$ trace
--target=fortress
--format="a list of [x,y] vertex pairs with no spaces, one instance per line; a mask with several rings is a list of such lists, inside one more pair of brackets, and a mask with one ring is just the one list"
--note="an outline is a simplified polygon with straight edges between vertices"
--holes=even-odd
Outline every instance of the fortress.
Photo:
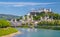
[[[49,17],[46,13],[51,12],[53,11],[50,9],[40,8],[42,9],[37,10],[33,10],[29,13],[27,15],[29,21],[29,19],[33,20],[33,16],[35,16],[43,12],[45,12],[45,15],[45,16],[40,18],[40,20],[44,21],[43,20],[47,21],[45,20],[49,21],[53,20],[53,19],[52,15],[50,19]],[[28,17],[31,16],[31,18]]]
[[32,10],[30,13],[30,15],[33,15],[38,14],[42,12],[48,13],[46,12],[52,12],[51,8],[49,9],[42,8],[37,10]]
[[30,12],[51,12],[51,7],[50,9],[42,8],[37,10],[33,10]]

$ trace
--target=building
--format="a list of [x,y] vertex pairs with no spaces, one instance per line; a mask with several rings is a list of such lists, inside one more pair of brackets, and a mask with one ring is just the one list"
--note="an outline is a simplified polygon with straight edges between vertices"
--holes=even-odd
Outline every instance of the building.
[[[44,21],[42,20],[46,21],[47,19],[48,21],[53,20],[53,17],[49,18],[49,15],[48,17],[46,13],[48,12],[52,12],[51,9],[40,8],[42,9],[34,10],[33,10],[29,13],[27,15],[28,20],[34,20],[32,19],[34,15],[35,16],[41,13],[41,12],[45,12],[46,16],[40,18],[40,20]],[[31,16],[30,18],[28,17]]]
[[50,7],[50,9],[41,8],[41,9],[36,10],[32,10],[30,13],[30,15],[36,15],[42,12],[48,13],[46,12],[52,12]]
[[49,16],[43,16],[45,17],[41,17],[40,20],[41,21],[52,21],[53,19],[53,17],[49,18]]

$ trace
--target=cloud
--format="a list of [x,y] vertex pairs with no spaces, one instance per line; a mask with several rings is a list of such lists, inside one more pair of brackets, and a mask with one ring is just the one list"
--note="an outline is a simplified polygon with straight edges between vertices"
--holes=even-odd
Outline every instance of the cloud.
[[55,3],[42,3],[30,2],[0,2],[0,5],[11,6],[15,7],[26,6],[31,6],[42,5],[46,5],[53,4]]

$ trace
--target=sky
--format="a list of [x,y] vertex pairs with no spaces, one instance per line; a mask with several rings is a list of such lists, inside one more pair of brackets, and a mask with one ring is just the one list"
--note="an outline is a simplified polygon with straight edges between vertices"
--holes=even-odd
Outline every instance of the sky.
[[58,13],[60,14],[60,0],[0,0],[0,14],[7,14],[20,16],[26,15],[28,13],[32,10],[34,9],[47,8],[47,9],[51,8],[53,12]]

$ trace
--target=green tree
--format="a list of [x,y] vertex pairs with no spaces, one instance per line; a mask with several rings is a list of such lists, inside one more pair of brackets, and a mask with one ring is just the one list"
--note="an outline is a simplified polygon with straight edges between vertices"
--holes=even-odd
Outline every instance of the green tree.
[[21,19],[24,17],[20,16],[20,20]]
[[6,21],[8,20],[2,20],[1,18],[0,23],[0,27],[9,27],[10,26],[10,22]]

